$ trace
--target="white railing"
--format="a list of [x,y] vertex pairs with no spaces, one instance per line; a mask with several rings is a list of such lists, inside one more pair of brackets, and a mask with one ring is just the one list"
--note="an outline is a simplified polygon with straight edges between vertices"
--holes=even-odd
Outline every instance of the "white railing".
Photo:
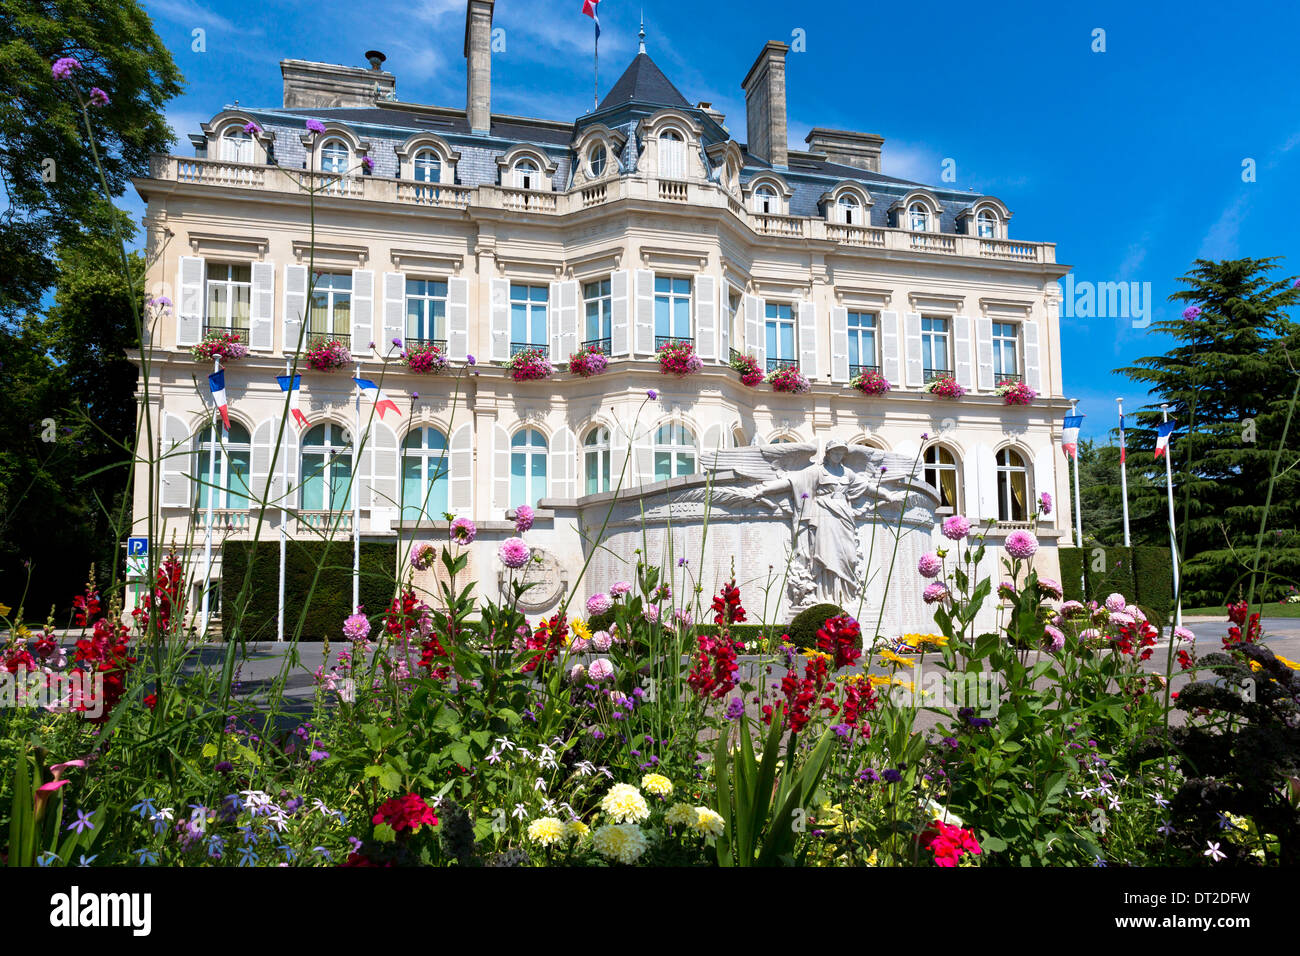
[[689,199],[689,186],[685,181],[671,180],[659,180],[659,198],[666,201],[685,202]]
[[583,188],[581,193],[582,207],[586,208],[606,202],[608,195],[608,188],[605,183],[601,183]]
[[297,511],[297,518],[300,526],[322,533],[339,532],[351,533],[353,526],[353,513],[349,511]]
[[957,252],[957,236],[938,233],[920,232],[909,232],[909,245],[912,250],[921,251],[932,251],[953,254]]
[[465,209],[469,206],[472,190],[467,187],[437,184],[396,181],[396,201],[432,207]]
[[979,245],[980,256],[995,258],[1010,259],[1020,261],[1038,261],[1038,244],[1005,240],[993,240],[981,239]]
[[882,248],[886,246],[885,229],[834,223],[827,223],[826,228],[827,238],[833,241],[854,245]]
[[346,174],[304,171],[297,174],[303,191],[313,191],[320,194],[350,198],[361,198],[365,192],[362,178]]
[[557,211],[558,205],[556,193],[502,187],[503,207],[513,211],[524,211],[546,213],[553,213]]
[[264,188],[266,167],[239,163],[181,159],[177,161],[176,181],[180,182],[231,187]]
[[803,218],[770,214],[751,214],[751,225],[755,232],[765,235],[800,238],[805,235],[804,225],[808,220]]
[[[251,525],[251,517],[249,509],[214,508],[212,512],[213,525],[214,531],[237,532],[247,532]],[[194,513],[192,521],[195,526],[201,528],[206,528],[207,520],[207,513],[206,508],[197,508]]]

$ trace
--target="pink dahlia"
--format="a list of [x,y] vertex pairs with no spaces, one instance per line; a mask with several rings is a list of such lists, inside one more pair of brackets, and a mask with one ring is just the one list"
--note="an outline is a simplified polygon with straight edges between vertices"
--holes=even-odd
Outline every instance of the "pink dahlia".
[[614,582],[609,589],[609,594],[615,598],[628,594],[631,590],[631,584],[627,582]]
[[1061,584],[1053,579],[1047,578],[1038,578],[1038,589],[1041,596],[1054,600],[1061,600],[1063,596],[1063,590]]
[[921,575],[926,578],[934,578],[940,573],[942,566],[940,559],[933,553],[926,553],[918,560],[918,570]]
[[925,587],[923,594],[923,599],[927,604],[931,604],[947,600],[951,597],[947,586],[940,582],[933,582]]
[[1085,614],[1087,610],[1083,604],[1075,600],[1071,600],[1063,603],[1060,608],[1060,614],[1067,617]]
[[535,513],[533,508],[527,505],[520,505],[515,508],[515,524],[517,533],[521,535],[531,529],[533,525],[535,517]]
[[527,544],[519,537],[513,537],[506,540],[499,546],[498,555],[503,564],[508,568],[515,569],[523,567],[530,560],[530,550]]
[[364,613],[357,613],[350,616],[345,620],[342,630],[345,637],[354,642],[361,642],[367,639],[370,632],[370,623]]
[[1040,510],[1043,515],[1050,515],[1052,508],[1052,498],[1051,494],[1047,492],[1043,492],[1040,496]]
[[612,677],[614,672],[614,668],[610,661],[604,658],[600,658],[593,662],[588,669],[588,674],[592,681],[599,683]]
[[1105,607],[1111,612],[1123,611],[1127,605],[1126,600],[1123,595],[1117,592],[1109,595],[1105,600]]
[[1191,630],[1184,626],[1179,625],[1174,628],[1172,633],[1174,638],[1180,641],[1187,642],[1194,642],[1195,636]]
[[1017,559],[1029,559],[1038,549],[1038,541],[1032,533],[1022,530],[1016,530],[1007,535],[1004,546],[1008,554]]
[[598,631],[593,633],[591,640],[591,646],[597,651],[603,653],[609,650],[613,642],[610,634],[606,631]]
[[587,612],[591,615],[600,615],[610,610],[613,606],[613,602],[609,596],[602,592],[599,592],[589,597],[586,603]]
[[455,544],[468,545],[474,541],[477,531],[473,521],[464,517],[458,517],[451,522],[450,529],[450,538]]
[[971,527],[970,521],[966,517],[959,515],[952,515],[943,521],[942,530],[943,535],[951,540],[960,541],[966,538],[969,534]]
[[1055,626],[1049,624],[1044,627],[1044,636],[1048,649],[1054,653],[1062,650],[1065,643],[1065,638],[1063,632]]

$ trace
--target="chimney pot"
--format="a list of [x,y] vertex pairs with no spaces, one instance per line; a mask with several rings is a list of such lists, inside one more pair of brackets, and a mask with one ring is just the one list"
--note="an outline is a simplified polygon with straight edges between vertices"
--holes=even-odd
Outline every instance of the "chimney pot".
[[375,50],[370,50],[365,53],[365,58],[369,63],[372,70],[381,70],[386,57],[382,52]]

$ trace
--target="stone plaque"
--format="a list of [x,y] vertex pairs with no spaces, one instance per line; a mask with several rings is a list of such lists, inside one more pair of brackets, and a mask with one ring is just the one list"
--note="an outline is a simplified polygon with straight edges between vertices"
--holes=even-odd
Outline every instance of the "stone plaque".
[[498,584],[501,601],[509,600],[512,593],[513,581],[531,585],[522,595],[517,605],[520,610],[527,613],[541,613],[554,607],[563,596],[568,586],[567,577],[560,563],[554,555],[541,548],[533,547],[531,551],[532,559],[524,568],[512,572],[506,568],[498,572]]

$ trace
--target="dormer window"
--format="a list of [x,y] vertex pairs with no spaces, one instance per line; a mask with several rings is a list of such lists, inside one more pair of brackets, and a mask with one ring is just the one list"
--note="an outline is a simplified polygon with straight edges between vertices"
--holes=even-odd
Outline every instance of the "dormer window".
[[350,151],[348,147],[341,139],[331,139],[322,145],[320,153],[321,172],[343,174],[347,172],[350,160]]
[[232,126],[226,130],[221,139],[220,157],[222,162],[226,162],[250,164],[254,162],[254,145],[252,137],[243,129],[237,126]]
[[588,156],[588,167],[590,174],[593,178],[598,178],[602,176],[607,164],[606,148],[602,143],[598,143],[590,149]]
[[659,157],[660,177],[668,179],[686,179],[686,158],[685,141],[679,132],[670,129],[661,133],[658,140],[659,148]]
[[438,183],[441,179],[441,160],[438,154],[432,149],[422,149],[415,156],[413,162],[413,177],[417,182],[430,183]]
[[909,227],[913,232],[929,232],[931,219],[929,210],[924,203],[915,202],[910,205],[908,213]]
[[997,237],[997,217],[992,211],[985,209],[980,211],[977,217],[977,237],[991,239]]
[[515,180],[515,187],[520,189],[531,190],[539,188],[540,182],[538,167],[532,160],[522,159],[514,166]]
[[836,206],[839,222],[846,225],[864,225],[864,217],[861,205],[857,197],[850,193],[842,193],[837,201]]
[[778,196],[773,187],[767,184],[762,184],[755,191],[755,211],[762,214],[779,214]]

